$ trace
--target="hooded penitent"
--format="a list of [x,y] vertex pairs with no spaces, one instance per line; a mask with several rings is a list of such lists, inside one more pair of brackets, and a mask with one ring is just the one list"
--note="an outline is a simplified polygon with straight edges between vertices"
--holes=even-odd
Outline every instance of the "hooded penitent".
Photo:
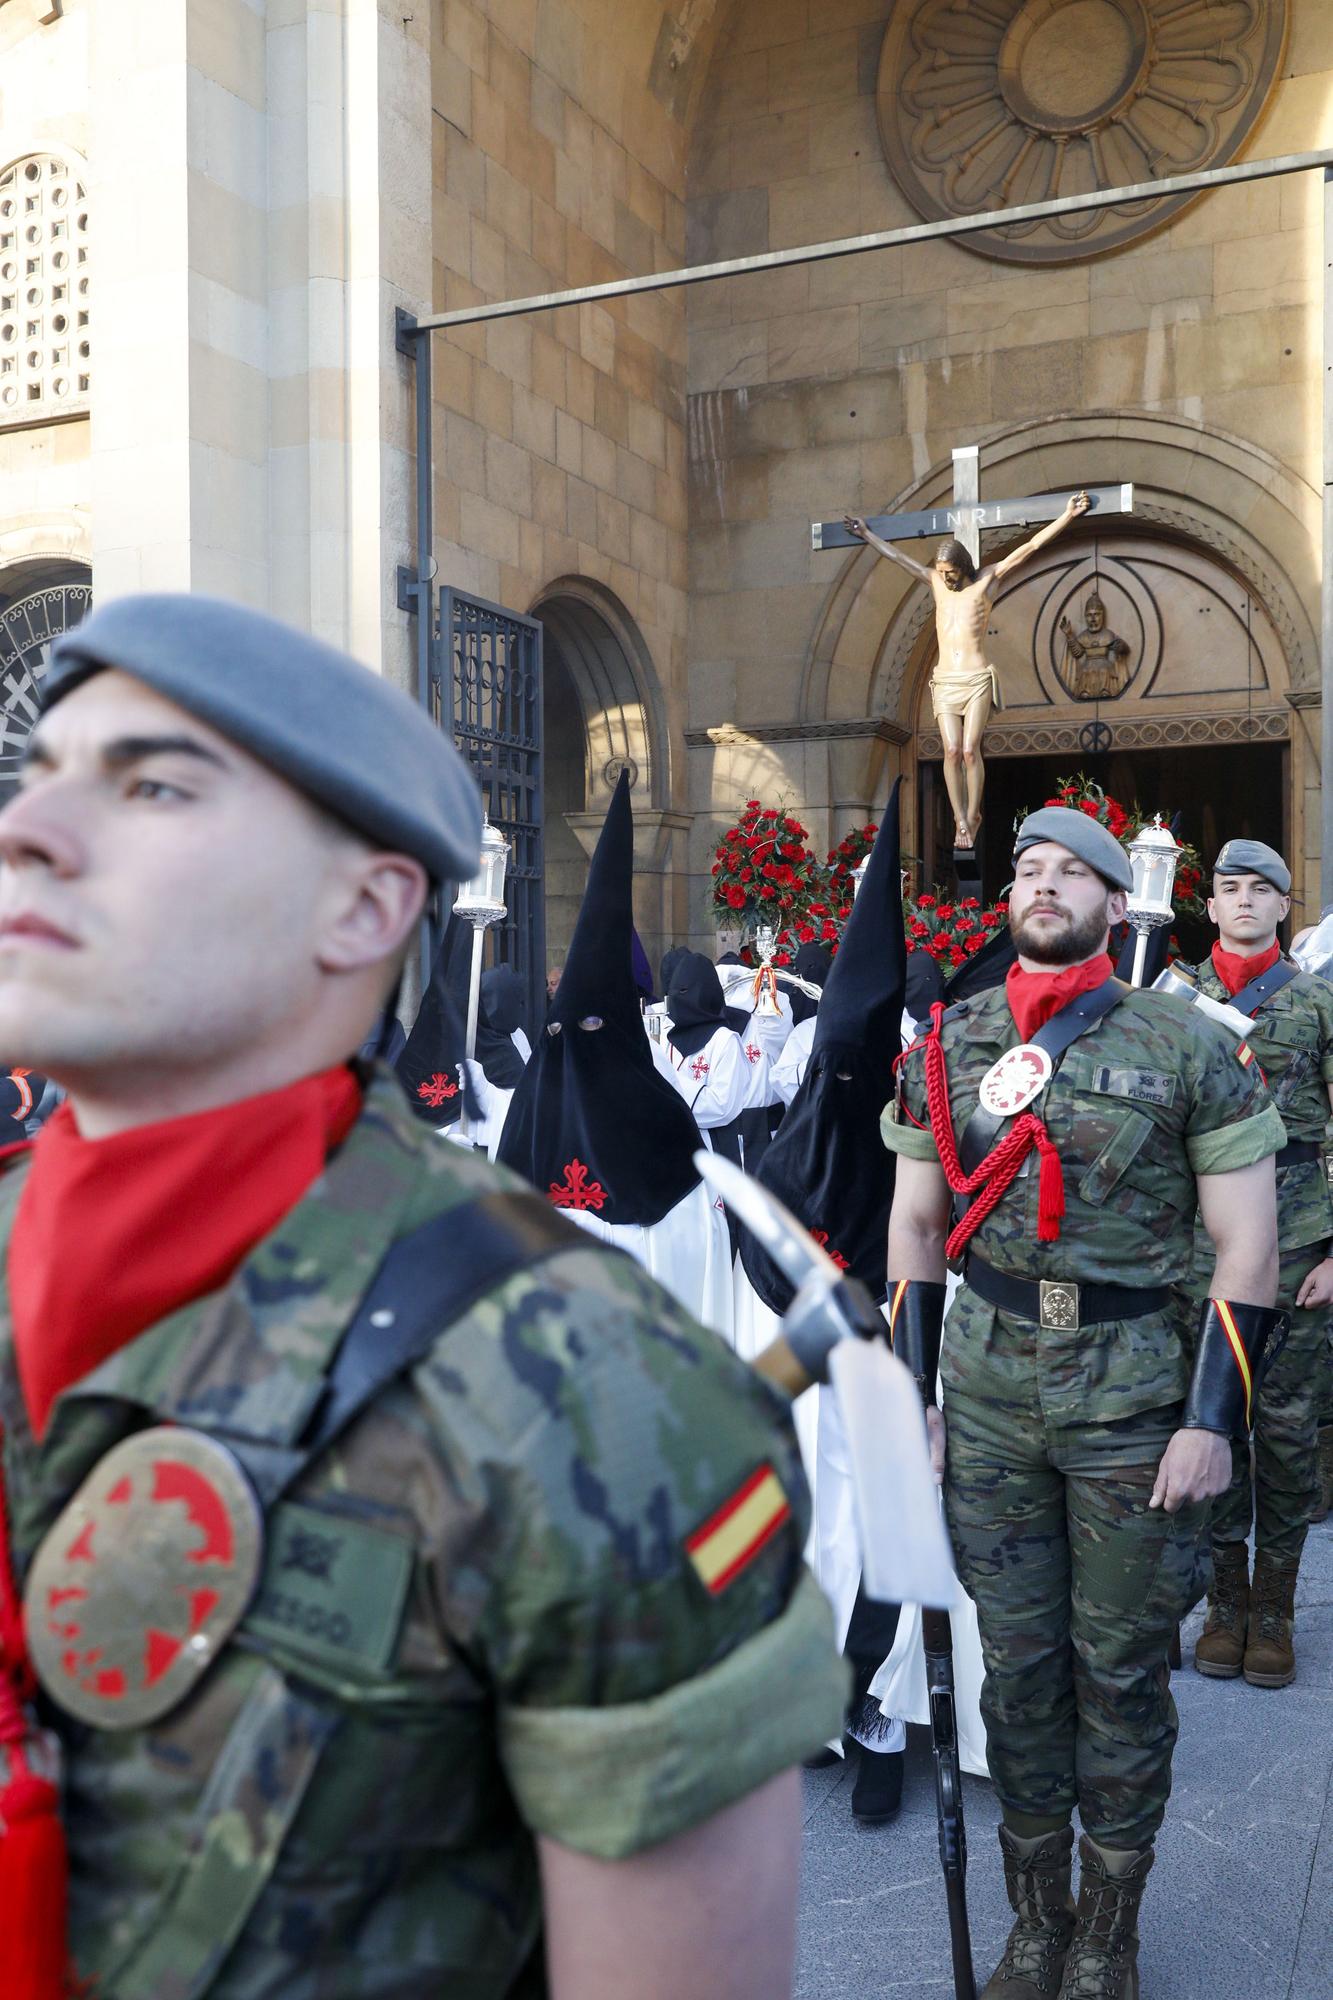
[[686,950],[681,953],[672,968],[665,1000],[672,1025],[668,1038],[682,1056],[691,1056],[704,1046],[719,1029],[726,1028],[739,1032],[749,1023],[749,1013],[744,1009],[726,1004],[721,980],[715,964],[702,954]]
[[522,981],[512,968],[503,965],[491,968],[482,974],[480,983],[476,1059],[481,1065],[487,1081],[496,1089],[513,1090],[524,1072],[524,1060],[513,1040],[513,1034],[521,1025],[524,990]]
[[[416,1113],[425,1121],[437,1127],[454,1122],[462,1107],[458,1067],[465,1053],[465,1016],[472,935],[469,923],[451,913],[411,1032],[394,1066]],[[468,1105],[470,1115],[476,1115],[475,1107]]]
[[622,774],[591,864],[587,887],[561,979],[545,1025],[511,1102],[497,1156],[560,1207],[593,1209],[604,1223],[650,1225],[659,1221],[699,1184],[691,1159],[701,1140],[684,1100],[654,1065],[634,983],[631,948],[632,924],[633,825],[627,772]]
[[[795,975],[823,990],[834,960],[826,947],[812,943],[801,946],[796,955],[791,970]],[[791,1008],[793,1026],[798,1025],[816,1013],[819,1001],[800,989],[784,986]]]
[[[829,1253],[865,1283],[877,1301],[885,1296],[887,1223],[893,1190],[893,1160],[880,1139],[880,1115],[892,1092],[892,1066],[898,1054],[906,961],[899,861],[898,798],[896,785],[818,1008],[814,1041],[806,1075],[756,1175],[826,1247]],[[791,1304],[792,1287],[743,1229],[740,1250],[746,1274],[762,1302],[780,1314]]]

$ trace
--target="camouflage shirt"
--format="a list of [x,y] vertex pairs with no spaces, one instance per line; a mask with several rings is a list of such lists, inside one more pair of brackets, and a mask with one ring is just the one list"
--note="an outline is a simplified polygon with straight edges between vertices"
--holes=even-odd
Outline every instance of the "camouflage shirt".
[[[1253,1063],[1246,1065],[1226,1030],[1172,997],[1134,990],[1069,1048],[1031,1109],[1044,1120],[1062,1162],[1066,1208],[1055,1243],[1038,1240],[1039,1172],[1036,1152],[968,1244],[997,1270],[1027,1278],[1146,1287],[1177,1281],[1189,1266],[1197,1201],[1195,1175],[1229,1172],[1279,1151],[1285,1132]],[[1061,1421],[1099,1421],[1170,1403],[1183,1395],[1189,1367],[1166,1313],[1040,1335],[1039,1390],[1044,1408]],[[952,1120],[958,1141],[978,1103],[979,1084],[995,1060],[1021,1040],[1001,986],[962,1004],[943,1029]],[[898,1096],[885,1111],[881,1131],[890,1150],[922,1160],[939,1158],[927,1118],[923,1046],[916,1047],[900,1067]],[[940,1368],[947,1388],[978,1377],[962,1346],[986,1347],[992,1312],[965,1286],[951,1316]]]
[[[1325,1149],[1333,1135],[1329,1087],[1333,1082],[1333,985],[1321,978],[1300,972],[1259,1008],[1247,1037],[1291,1142],[1315,1142]],[[1280,1248],[1285,1251],[1333,1238],[1333,1203],[1323,1158],[1278,1167],[1277,1181]],[[1209,997],[1229,1003],[1231,996],[1209,959],[1192,968],[1183,968]],[[1199,1225],[1194,1276],[1206,1254],[1206,1235]]]
[[[373,1403],[270,1512],[266,1564],[255,1604],[192,1693],[160,1720],[135,1730],[92,1730],[46,1707],[65,1744],[73,1957],[100,2000],[359,2000],[441,1993],[472,2000],[544,1993],[535,1833],[597,1856],[624,1857],[693,1826],[807,1754],[840,1727],[844,1690],[827,1608],[800,1561],[809,1508],[786,1404],[621,1255],[573,1237],[570,1245],[470,1309],[412,1372]],[[0,1319],[0,1420],[16,1562],[23,1571],[59,1512],[110,1447],[145,1424],[168,1422],[279,1444],[297,1436],[339,1339],[390,1244],[432,1217],[514,1179],[422,1128],[388,1076],[373,1081],[360,1119],[321,1177],[222,1291],[171,1314],[62,1396],[40,1447],[27,1425],[5,1307]],[[766,1538],[743,1534],[729,1557],[715,1524],[764,1474]],[[0,1223],[8,1240],[23,1164],[0,1182]]]

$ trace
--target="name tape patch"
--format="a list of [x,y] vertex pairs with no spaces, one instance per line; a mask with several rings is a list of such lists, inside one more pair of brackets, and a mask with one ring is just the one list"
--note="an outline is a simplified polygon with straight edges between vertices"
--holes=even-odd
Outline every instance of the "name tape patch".
[[1168,1107],[1174,1100],[1176,1080],[1172,1074],[1135,1069],[1101,1066],[1094,1070],[1092,1089],[1097,1093]]
[[303,1652],[339,1666],[383,1671],[393,1658],[415,1559],[412,1545],[404,1539],[316,1507],[285,1501],[270,1515],[268,1551],[254,1605],[245,1622],[246,1629],[287,1649]]
[[791,1516],[791,1508],[778,1477],[770,1463],[760,1466],[727,1502],[685,1540],[684,1546],[696,1572],[711,1595],[719,1595],[739,1575]]

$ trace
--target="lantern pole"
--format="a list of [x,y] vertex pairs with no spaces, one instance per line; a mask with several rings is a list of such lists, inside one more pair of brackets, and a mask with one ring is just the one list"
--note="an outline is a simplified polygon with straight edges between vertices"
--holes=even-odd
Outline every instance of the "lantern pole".
[[[479,1018],[479,992],[485,930],[505,918],[507,911],[503,893],[510,846],[502,834],[484,817],[478,874],[469,882],[460,886],[453,908],[454,914],[466,918],[473,928],[465,1039],[465,1061],[474,1061]],[[465,1142],[471,1137],[467,1105],[467,1085],[464,1077],[463,1101],[460,1110],[460,1135]]]

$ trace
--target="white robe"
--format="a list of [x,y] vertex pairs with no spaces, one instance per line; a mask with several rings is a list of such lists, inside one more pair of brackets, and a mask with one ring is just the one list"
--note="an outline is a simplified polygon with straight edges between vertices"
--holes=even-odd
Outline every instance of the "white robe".
[[817,1016],[811,1015],[793,1027],[778,1061],[772,1065],[771,1076],[776,1097],[786,1106],[790,1106],[805,1076],[812,1050]]
[[[461,1119],[443,1130],[458,1143],[485,1148],[489,1159],[494,1162],[514,1091],[497,1087],[489,1082],[480,1063],[474,1061],[471,1065],[471,1078],[476,1099],[481,1111],[480,1121],[471,1123],[466,1136],[461,1129]],[[523,1028],[518,1028],[511,1034],[511,1039],[525,1065],[531,1058],[531,1047]]]
[[748,1059],[738,1033],[725,1025],[719,1027],[697,1051],[686,1057],[668,1041],[661,1046],[670,1078],[691,1109],[702,1133],[729,1124],[756,1100],[756,1089],[767,1086],[767,1061],[761,1054],[757,1062]]

